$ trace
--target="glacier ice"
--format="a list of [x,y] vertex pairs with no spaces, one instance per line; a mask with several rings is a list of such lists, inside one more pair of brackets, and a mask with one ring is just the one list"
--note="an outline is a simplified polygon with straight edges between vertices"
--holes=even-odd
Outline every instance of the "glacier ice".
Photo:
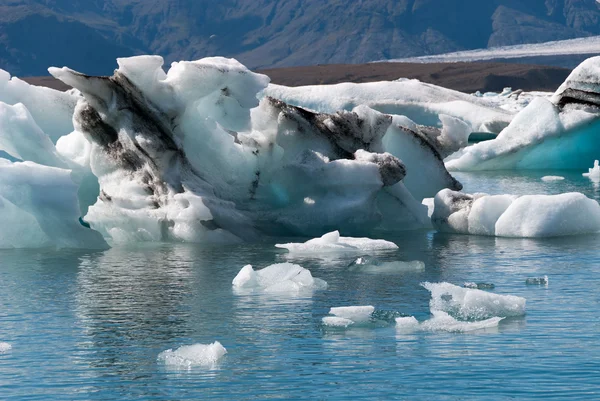
[[369,256],[362,256],[359,257],[349,264],[348,269],[351,271],[355,271],[363,273],[386,273],[413,272],[425,271],[425,263],[421,261],[381,261],[376,258]]
[[434,212],[431,217],[434,226],[438,231],[467,234],[506,237],[550,237],[594,233],[600,231],[600,204],[580,193],[565,193],[557,195],[528,195],[520,196],[506,195],[468,194],[446,190],[442,190],[435,198]]
[[421,198],[431,197],[444,188],[459,190],[462,186],[445,169],[442,156],[465,145],[468,129],[464,123],[453,117],[445,117],[442,129],[433,131],[415,126],[405,118],[383,114],[363,105],[344,111],[318,114],[264,95],[259,103],[257,94],[268,86],[268,77],[251,72],[235,60],[216,57],[189,62],[175,62],[167,72],[162,69],[163,59],[157,55],[118,59],[119,68],[112,77],[90,77],[66,68],[50,68],[51,74],[80,91],[73,115],[74,131],[58,139],[55,149],[81,183],[80,199],[85,221],[112,243],[143,241],[237,242],[271,235],[314,236],[335,228],[354,234],[383,233],[423,227],[429,223]]
[[600,57],[593,57],[586,60],[575,69],[551,98],[537,97],[524,109],[516,115],[509,125],[493,140],[478,143],[462,149],[447,159],[446,165],[449,170],[492,170],[515,169],[582,169],[591,164],[600,150],[600,78]]
[[54,145],[46,133],[40,129],[26,107],[22,104],[18,103],[13,106],[0,102],[0,149],[16,159],[21,160],[29,161],[48,166],[66,168],[67,164],[58,153]]
[[295,294],[317,290],[323,290],[327,288],[327,283],[323,280],[313,277],[310,271],[299,265],[288,263],[281,263],[268,266],[263,269],[255,271],[251,265],[244,266],[232,282],[233,287],[236,292],[242,293],[251,292]]
[[291,253],[309,253],[332,252],[349,252],[372,251],[398,249],[398,246],[392,242],[384,240],[376,240],[368,238],[341,237],[339,231],[333,231],[320,237],[309,240],[303,243],[297,243],[275,244],[277,248],[287,249]]
[[46,166],[30,162],[13,162],[0,158],[0,220],[3,228],[0,232],[0,248],[19,248],[42,247],[107,249],[107,244],[99,233],[84,227],[79,223],[80,211],[77,195],[77,185],[72,179],[70,170]]
[[0,69],[0,102],[12,106],[20,104],[28,110],[37,125],[43,132],[47,134],[50,140],[54,143],[62,136],[66,135],[73,131],[73,127],[72,116],[79,96],[75,91],[63,92],[43,87],[31,85],[15,77],[11,77],[9,73]]
[[402,116],[424,126],[450,129],[443,116],[448,116],[466,122],[470,132],[498,132],[510,123],[513,113],[499,108],[485,99],[415,80],[401,79],[392,82],[344,83],[333,85],[321,85],[297,87],[288,87],[271,84],[263,91],[263,95],[272,97],[293,105],[303,107],[325,113],[330,113],[340,110],[351,110],[357,106],[363,105],[383,113]]
[[157,358],[158,362],[162,363],[167,367],[179,369],[190,369],[197,367],[214,368],[227,353],[227,351],[220,342],[216,341],[211,344],[195,344],[187,346],[182,346],[174,350],[170,349],[164,351],[159,354]]
[[441,311],[446,313],[457,319],[466,320],[478,320],[489,319],[495,317],[510,317],[521,316],[525,314],[526,299],[521,297],[510,295],[500,295],[476,289],[470,289],[464,288],[448,283],[432,283],[426,282],[421,285],[431,292],[430,311]]
[[6,342],[0,342],[0,353],[3,353],[8,351],[12,349],[12,345]]

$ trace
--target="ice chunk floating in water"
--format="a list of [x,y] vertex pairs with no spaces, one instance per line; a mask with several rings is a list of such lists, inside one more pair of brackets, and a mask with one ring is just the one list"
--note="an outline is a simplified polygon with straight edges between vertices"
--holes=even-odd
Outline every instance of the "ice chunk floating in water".
[[448,283],[432,283],[426,282],[421,285],[431,292],[430,307],[431,311],[442,311],[447,313],[454,317],[464,320],[477,320],[488,319],[494,317],[507,317],[520,316],[525,314],[526,299],[521,297],[510,295],[500,295],[476,289],[470,289],[464,288]]
[[565,178],[561,176],[543,176],[541,179],[542,181],[547,182],[559,181],[563,181]]
[[297,294],[302,292],[327,289],[327,283],[323,280],[317,278],[313,278],[311,272],[301,266],[290,263],[273,264],[256,272],[251,265],[244,266],[233,280],[232,284],[234,289],[240,293],[249,292],[280,293]]
[[589,168],[587,173],[583,173],[582,175],[589,178],[591,180],[596,182],[600,181],[600,168],[599,161],[595,159],[593,168]]
[[4,342],[0,342],[0,353],[3,353],[8,351],[12,349],[12,348],[11,344]]
[[398,246],[392,242],[383,240],[377,240],[365,238],[341,237],[339,231],[335,231],[326,234],[319,238],[315,238],[303,243],[298,243],[276,244],[275,246],[279,248],[286,249],[292,253],[308,253],[331,252],[346,252],[369,251],[385,250],[398,249]]
[[334,316],[327,316],[322,318],[322,322],[325,326],[346,328],[353,325],[359,324],[364,324],[370,322],[372,316],[375,309],[373,306],[349,306],[347,307],[337,307],[331,308],[329,314]]
[[369,320],[376,309],[372,306],[348,306],[346,307],[337,307],[331,308],[329,313],[335,316],[351,320],[355,322],[365,322]]
[[195,367],[199,367],[214,368],[221,359],[226,355],[227,350],[217,341],[211,344],[196,344],[187,346],[183,346],[175,350],[169,349],[160,353],[157,359],[167,367],[178,369],[191,369]]
[[330,316],[323,317],[322,322],[325,327],[334,328],[343,328],[354,327],[367,328],[386,327],[393,323],[395,318],[400,314],[392,311],[375,311],[374,306],[348,306],[344,307],[332,307],[329,312]]
[[600,232],[600,204],[580,193],[568,193],[557,195],[529,195],[521,196],[476,194],[472,195],[443,189],[435,198],[434,212],[431,218],[435,228],[442,232],[509,237],[548,237],[594,233]]
[[432,318],[424,322],[420,325],[420,329],[428,331],[462,332],[469,332],[497,327],[504,318],[502,317],[493,317],[488,319],[477,321],[460,321],[451,316],[447,312],[436,310],[431,310]]

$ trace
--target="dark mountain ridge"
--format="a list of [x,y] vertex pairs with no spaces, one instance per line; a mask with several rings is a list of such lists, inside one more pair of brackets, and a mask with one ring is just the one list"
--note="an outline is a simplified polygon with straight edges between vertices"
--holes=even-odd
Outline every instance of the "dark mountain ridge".
[[49,65],[65,65],[92,74],[110,74],[115,66],[114,58],[146,53],[163,55],[167,62],[182,59],[195,59],[212,55],[234,57],[252,68],[260,68],[339,63],[361,63],[382,59],[406,57],[493,46],[534,43],[600,34],[600,4],[593,0],[255,0],[0,0],[0,67],[18,75],[41,75]]

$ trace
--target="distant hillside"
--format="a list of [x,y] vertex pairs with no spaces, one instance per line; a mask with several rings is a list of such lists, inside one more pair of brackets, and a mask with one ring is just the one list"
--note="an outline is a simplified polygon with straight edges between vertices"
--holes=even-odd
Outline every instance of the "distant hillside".
[[18,75],[43,75],[48,65],[67,66],[92,74],[111,74],[116,57],[147,53],[163,55],[168,62],[181,59],[195,59],[211,55],[235,57],[251,68],[260,68],[339,63],[362,63],[375,60],[401,58],[471,49],[600,35],[600,4],[595,0],[221,0],[1,0],[0,5],[0,67]]
[[[505,87],[510,87],[514,89],[555,91],[572,70],[562,68],[517,64],[487,63],[432,63],[428,64],[394,63],[370,63],[368,64],[338,65],[326,65],[302,67],[294,67],[257,70],[271,77],[273,83],[289,86],[332,84],[343,82],[372,82],[386,80],[394,80],[400,78],[415,78],[422,81],[469,93],[477,91],[500,91]],[[50,87],[60,90],[70,89],[65,84],[51,77],[30,77],[24,79],[32,84]]]

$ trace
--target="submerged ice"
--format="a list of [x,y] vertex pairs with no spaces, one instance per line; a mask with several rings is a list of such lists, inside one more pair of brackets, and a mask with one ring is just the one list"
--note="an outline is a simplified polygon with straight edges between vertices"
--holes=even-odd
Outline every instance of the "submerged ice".
[[376,258],[369,256],[363,256],[359,257],[349,264],[348,269],[352,271],[364,273],[390,273],[413,272],[420,272],[425,270],[425,263],[421,261],[382,261]]

